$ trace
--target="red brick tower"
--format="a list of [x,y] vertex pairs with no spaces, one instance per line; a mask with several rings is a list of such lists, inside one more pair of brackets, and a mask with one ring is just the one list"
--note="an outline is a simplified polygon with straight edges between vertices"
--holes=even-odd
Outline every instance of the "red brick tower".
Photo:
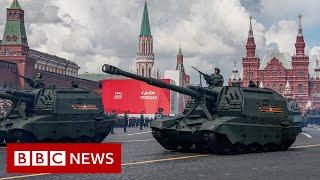
[[[24,22],[24,9],[23,11],[17,0],[13,0],[12,4],[11,4],[10,8],[7,8],[7,17],[3,39],[0,46],[0,59],[10,62],[16,63],[18,67],[18,73],[23,76],[31,78],[34,76],[34,68],[35,64],[34,60],[26,59],[29,52],[27,37]],[[25,88],[25,83],[23,79],[19,78],[19,88]]]
[[179,70],[182,74],[182,86],[186,87],[187,86],[190,84],[190,76],[186,74],[184,66],[184,55],[183,55],[181,46],[180,46],[177,56],[177,61],[176,70]]
[[260,64],[260,60],[256,55],[256,45],[254,39],[252,24],[252,17],[250,17],[250,23],[249,30],[246,47],[246,56],[242,58],[244,59],[242,60],[243,68],[243,86],[248,86],[250,80],[254,81],[257,84],[259,84],[259,75],[258,73]]
[[302,17],[302,15],[298,15],[298,31],[295,44],[296,52],[294,56],[292,58],[292,70],[289,74],[289,79],[291,79],[292,84],[293,94],[300,105],[305,106],[309,98],[309,68],[308,70],[309,64],[309,58],[305,53],[305,47],[306,45],[304,41],[303,32],[301,23]]
[[[176,70],[180,72],[180,83],[177,85],[181,86],[186,87],[189,85],[190,85],[190,76],[186,74],[184,66],[184,54],[183,56],[181,45],[180,46],[177,56],[177,61]],[[184,95],[180,94],[179,97],[179,112],[183,112],[183,110],[186,104],[188,99],[189,99],[189,96]]]
[[179,70],[183,72],[184,74],[185,72],[184,65],[183,61],[184,61],[183,57],[184,58],[182,51],[181,46],[180,46],[177,56],[177,61],[176,70]]
[[139,49],[138,56],[136,60],[136,62],[137,74],[143,76],[147,77],[151,77],[154,64],[153,42],[153,38],[151,32],[149,20],[147,2],[145,2],[144,10],[143,15],[142,21],[140,34],[139,37]]

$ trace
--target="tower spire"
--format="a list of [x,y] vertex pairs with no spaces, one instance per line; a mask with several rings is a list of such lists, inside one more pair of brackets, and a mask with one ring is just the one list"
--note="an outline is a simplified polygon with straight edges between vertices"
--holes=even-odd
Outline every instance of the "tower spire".
[[149,24],[148,8],[146,0],[145,2],[143,15],[141,27],[140,36],[151,36],[150,23]]
[[299,14],[298,17],[298,36],[302,36],[303,35],[302,22],[302,16],[303,18],[302,14]]
[[254,38],[253,28],[252,21],[253,17],[251,15],[249,18],[249,29],[246,46],[246,54],[243,58],[242,60],[243,72],[243,82],[240,83],[244,86],[248,86],[250,80],[254,81],[257,85],[259,82],[259,74],[260,60],[256,55],[256,46]]
[[284,96],[288,98],[292,98],[293,97],[292,92],[292,91],[289,81],[287,81],[286,84],[285,88],[283,92],[281,92]]
[[184,58],[182,51],[181,45],[180,43],[179,50],[177,56],[177,63],[176,70],[182,70],[180,71],[185,72],[184,67],[184,62],[183,64]]
[[302,16],[300,13],[298,16],[298,31],[296,41],[295,48],[296,46],[296,55],[303,56],[305,55],[305,44],[303,35],[302,22]]
[[13,0],[12,4],[11,5],[10,9],[21,9],[21,7],[18,1],[19,0]]
[[253,37],[253,33],[252,22],[253,17],[251,15],[249,18],[250,23],[249,28],[249,37]]
[[151,77],[153,73],[154,67],[154,63],[153,42],[153,38],[151,34],[149,19],[147,2],[145,1],[143,14],[141,28],[139,38],[139,45],[138,56],[136,60],[137,74],[146,77]]
[[255,57],[256,44],[255,43],[254,38],[252,25],[252,21],[253,17],[251,15],[249,18],[249,30],[247,42],[246,48],[247,50],[247,57]]
[[26,30],[25,31],[24,16],[24,11],[22,10],[18,0],[13,0],[11,6],[7,10],[7,19],[3,38],[2,45],[21,45],[28,46]]

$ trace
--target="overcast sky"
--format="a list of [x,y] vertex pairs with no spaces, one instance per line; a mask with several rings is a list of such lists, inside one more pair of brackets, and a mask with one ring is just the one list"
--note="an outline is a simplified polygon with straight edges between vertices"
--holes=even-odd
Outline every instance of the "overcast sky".
[[[245,46],[249,24],[248,19],[251,14],[254,18],[253,23],[254,33],[258,50],[258,55],[262,58],[264,54],[264,50],[269,43],[276,42],[282,51],[293,54],[294,50],[294,45],[297,29],[297,13],[303,14],[303,24],[305,39],[307,43],[309,53],[314,56],[320,48],[320,27],[319,14],[320,0],[187,0],[148,0],[151,28],[154,39],[155,57],[156,66],[162,71],[166,69],[175,69],[176,55],[180,44],[182,45],[187,72],[191,75],[193,82],[198,80],[195,72],[189,67],[193,65],[209,73],[216,66],[220,67],[224,76],[228,79],[235,60],[241,71],[241,59],[245,52]],[[91,72],[100,73],[102,64],[107,63],[120,66],[125,69],[134,68],[138,42],[138,38],[143,10],[144,0],[19,0],[20,4],[25,11],[25,18],[29,44],[31,48],[73,60],[81,66],[81,72]],[[0,0],[0,31],[2,34],[5,24],[5,7],[9,7],[12,0]],[[312,57],[310,68],[314,66],[314,61]]]

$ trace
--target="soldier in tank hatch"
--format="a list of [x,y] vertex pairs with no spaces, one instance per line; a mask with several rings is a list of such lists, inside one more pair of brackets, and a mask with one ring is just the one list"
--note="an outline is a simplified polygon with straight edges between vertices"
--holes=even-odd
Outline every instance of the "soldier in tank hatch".
[[214,71],[214,73],[209,76],[213,79],[211,81],[213,82],[209,83],[208,82],[209,86],[223,86],[224,80],[223,76],[220,74],[220,70],[219,68],[215,68]]
[[33,88],[44,88],[45,86],[44,81],[43,83],[43,78],[42,74],[38,72],[36,77],[34,81],[33,82]]

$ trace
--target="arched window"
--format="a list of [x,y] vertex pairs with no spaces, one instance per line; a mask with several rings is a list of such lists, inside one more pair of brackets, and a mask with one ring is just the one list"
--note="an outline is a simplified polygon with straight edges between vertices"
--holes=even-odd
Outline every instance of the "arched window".
[[6,41],[9,41],[7,42],[11,41],[11,37],[9,35],[6,37]]
[[149,69],[149,77],[151,77],[151,69]]
[[142,76],[144,76],[144,67],[142,67]]
[[298,86],[298,93],[303,93],[303,86],[304,85],[300,84]]

